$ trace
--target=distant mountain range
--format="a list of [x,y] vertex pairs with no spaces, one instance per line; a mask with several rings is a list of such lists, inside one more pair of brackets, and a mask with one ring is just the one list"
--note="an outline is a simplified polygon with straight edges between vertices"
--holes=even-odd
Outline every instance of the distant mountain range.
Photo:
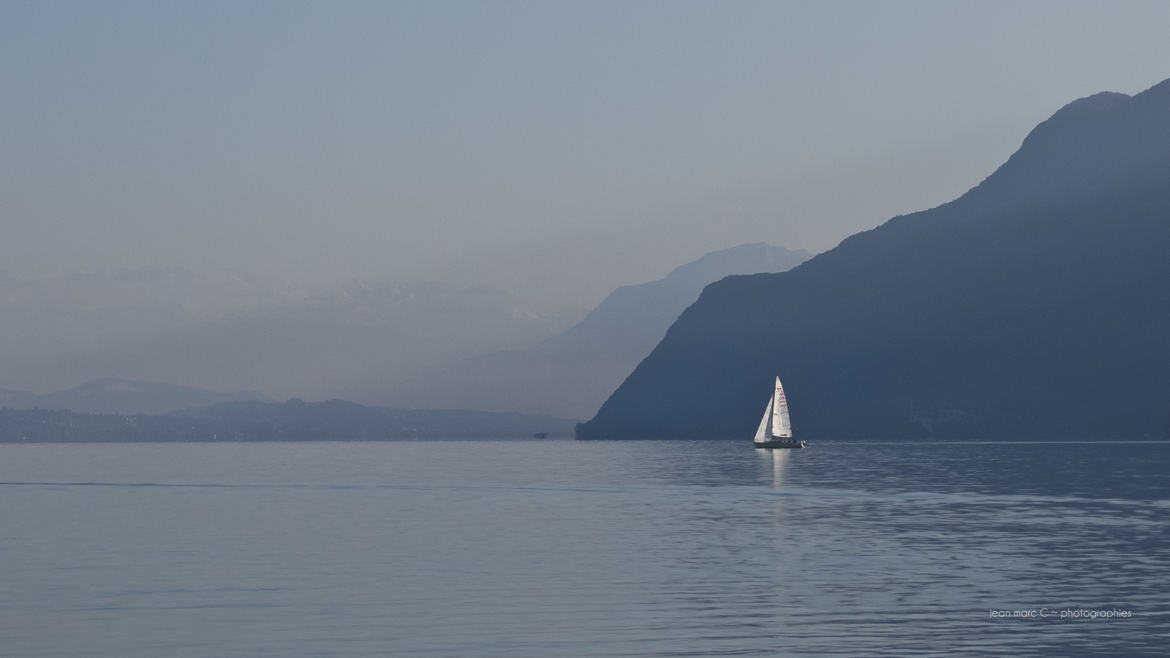
[[71,411],[36,409],[26,410],[0,409],[0,443],[61,442],[352,441],[478,439],[508,439],[571,436],[573,421],[543,416],[452,410],[410,410],[368,407],[338,400],[315,403],[291,400],[282,404],[251,401],[231,402],[162,415],[127,415],[80,413]]
[[530,345],[565,328],[575,319],[542,314],[511,293],[487,287],[459,287],[437,282],[359,280],[310,290],[226,270],[195,272],[179,268],[142,268],[95,272],[54,279],[0,278],[0,378],[10,388],[54,389],[73,382],[102,377],[175,382],[218,390],[262,390],[273,396],[322,397],[347,385],[376,378],[400,380],[449,366],[463,357]]
[[198,388],[170,384],[132,381],[120,379],[99,379],[62,391],[40,395],[24,391],[0,390],[0,408],[25,409],[67,410],[83,413],[110,414],[156,414],[232,401],[253,400],[271,402],[270,398],[256,391],[221,393]]
[[704,286],[732,274],[784,271],[810,258],[808,252],[755,243],[710,253],[669,273],[664,279],[618,288],[578,324],[530,349],[502,351],[465,359],[440,372],[399,382],[376,382],[338,392],[338,396],[366,403],[411,407],[438,408],[454,406],[477,409],[551,414],[562,417],[588,418],[621,381],[653,347],[680,313],[697,298]]
[[[103,377],[70,389],[42,395],[0,388],[0,407],[62,409],[91,413],[150,414],[230,400],[267,399],[266,394],[314,398],[339,397],[373,405],[442,409],[454,407],[584,418],[592,414],[706,284],[729,274],[783,270],[808,258],[808,253],[755,244],[714,252],[675,270],[662,280],[618,289],[577,326],[562,334],[567,318],[542,315],[512,294],[488,287],[463,288],[441,283],[355,280],[313,291],[229,270],[195,272],[181,268],[153,267],[82,273],[59,279],[23,279],[5,274],[0,282],[0,373],[7,382],[44,387],[84,377]],[[150,381],[180,381],[189,386],[155,384]],[[220,395],[209,389],[246,391]]]
[[797,435],[802,438],[1105,439],[1165,437],[1170,423],[1170,79],[1136,96],[1103,93],[1073,102],[1034,129],[1006,163],[964,196],[934,209],[894,218],[785,273],[731,277],[710,285],[588,423],[578,427],[579,438],[723,438],[747,441],[758,424],[775,374],[783,378]]

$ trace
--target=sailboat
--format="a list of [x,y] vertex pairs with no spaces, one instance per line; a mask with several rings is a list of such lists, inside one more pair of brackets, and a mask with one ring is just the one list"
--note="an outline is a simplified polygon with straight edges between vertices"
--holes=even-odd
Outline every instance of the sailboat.
[[778,375],[775,381],[775,388],[767,403],[765,411],[755,435],[753,443],[756,448],[805,448],[805,442],[795,440],[792,436],[792,429],[786,397]]

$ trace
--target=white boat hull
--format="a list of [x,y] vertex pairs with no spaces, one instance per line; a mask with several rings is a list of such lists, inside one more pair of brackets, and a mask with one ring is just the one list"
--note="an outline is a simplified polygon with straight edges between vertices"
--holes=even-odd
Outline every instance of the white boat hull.
[[789,448],[805,448],[805,441],[799,441],[791,439],[775,439],[767,441],[753,443],[754,447],[764,449]]

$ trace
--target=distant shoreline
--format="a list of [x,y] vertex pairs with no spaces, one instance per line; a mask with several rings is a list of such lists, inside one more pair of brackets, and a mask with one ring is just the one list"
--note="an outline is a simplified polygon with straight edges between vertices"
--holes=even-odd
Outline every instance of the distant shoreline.
[[463,410],[411,410],[364,406],[340,400],[314,403],[296,400],[285,403],[232,402],[163,415],[130,415],[82,413],[63,410],[27,409],[0,409],[0,443],[181,443],[425,441],[477,440],[548,440],[534,437],[537,433],[553,438],[571,438],[574,421],[543,416]]

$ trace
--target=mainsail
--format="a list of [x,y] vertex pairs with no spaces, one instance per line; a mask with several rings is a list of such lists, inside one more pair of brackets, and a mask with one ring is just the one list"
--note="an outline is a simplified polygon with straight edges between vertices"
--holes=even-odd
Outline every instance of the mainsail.
[[792,434],[791,424],[788,407],[785,394],[779,378],[776,376],[775,385],[775,391],[771,405],[772,409],[772,435],[776,437],[785,438],[791,438]]

